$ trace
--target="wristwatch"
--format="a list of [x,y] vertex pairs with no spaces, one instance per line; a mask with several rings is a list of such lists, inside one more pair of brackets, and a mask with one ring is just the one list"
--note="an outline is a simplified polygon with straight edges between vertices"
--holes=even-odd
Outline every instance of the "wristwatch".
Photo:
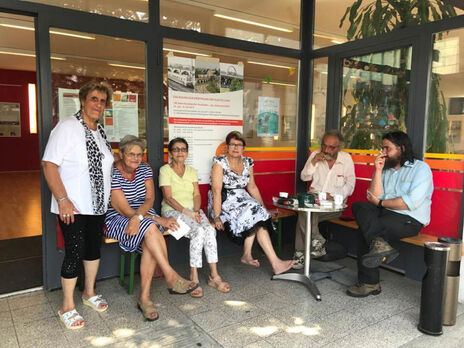
[[382,204],[383,200],[380,199],[377,205],[379,209],[380,208],[383,208]]

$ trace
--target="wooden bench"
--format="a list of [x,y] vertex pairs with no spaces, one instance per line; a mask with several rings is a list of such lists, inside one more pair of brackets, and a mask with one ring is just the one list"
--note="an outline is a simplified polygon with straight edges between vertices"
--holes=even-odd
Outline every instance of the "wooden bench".
[[[135,266],[135,262],[138,256],[138,252],[127,252],[120,248],[120,272],[119,281],[120,285],[126,289],[129,294],[133,294],[134,290]],[[129,262],[129,275],[128,282],[125,281],[125,276],[126,254],[128,253],[130,257]],[[104,237],[103,238],[103,243],[108,244],[114,243],[118,243],[119,241],[115,239]],[[170,233],[166,232],[162,235],[167,237]]]
[[[411,237],[402,238],[400,241],[405,243],[409,243],[415,245],[423,247],[425,242],[438,242],[438,237],[430,235],[423,233],[419,233],[418,235]],[[330,222],[339,225],[354,229],[359,229],[358,223],[354,220],[346,220],[338,218],[327,220]],[[462,254],[464,257],[464,249]]]

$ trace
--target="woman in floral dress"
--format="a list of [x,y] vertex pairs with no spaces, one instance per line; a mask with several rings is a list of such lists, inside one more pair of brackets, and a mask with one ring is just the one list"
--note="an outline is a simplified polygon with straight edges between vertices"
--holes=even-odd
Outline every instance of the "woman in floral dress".
[[281,260],[276,254],[273,248],[269,234],[273,230],[271,217],[264,206],[259,190],[254,180],[253,171],[253,159],[242,156],[246,143],[241,133],[234,131],[226,136],[227,154],[223,156],[217,156],[213,158],[213,166],[211,176],[211,189],[208,196],[208,210],[217,230],[225,230],[231,239],[236,242],[245,246],[240,262],[251,266],[260,267],[259,261],[252,256],[252,246],[256,238],[271,264],[274,274],[279,274],[289,270],[295,261],[290,260]]

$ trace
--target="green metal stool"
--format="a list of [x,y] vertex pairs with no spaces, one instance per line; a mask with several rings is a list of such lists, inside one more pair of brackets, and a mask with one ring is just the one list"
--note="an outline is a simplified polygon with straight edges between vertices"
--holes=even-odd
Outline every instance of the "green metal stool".
[[281,256],[282,248],[282,220],[283,218],[296,215],[296,212],[289,210],[278,208],[276,208],[269,211],[272,217],[273,222],[277,223],[277,248],[276,253],[279,258]]
[[[134,290],[134,282],[135,266],[135,262],[138,256],[138,252],[127,252],[121,249],[120,250],[120,277],[119,281],[120,285],[127,289],[128,294],[133,294]],[[130,262],[129,269],[129,278],[127,283],[125,280],[125,264],[126,254],[129,254],[130,258],[129,257]]]

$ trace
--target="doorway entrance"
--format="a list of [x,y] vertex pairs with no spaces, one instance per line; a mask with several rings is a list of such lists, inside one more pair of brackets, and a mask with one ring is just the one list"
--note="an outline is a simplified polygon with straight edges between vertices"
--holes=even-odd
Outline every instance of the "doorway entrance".
[[0,273],[2,277],[0,284],[0,294],[8,293],[35,287],[42,285],[42,231],[40,189],[40,164],[37,120],[36,67],[34,28],[34,18],[0,12],[0,146],[4,155],[0,164]]

